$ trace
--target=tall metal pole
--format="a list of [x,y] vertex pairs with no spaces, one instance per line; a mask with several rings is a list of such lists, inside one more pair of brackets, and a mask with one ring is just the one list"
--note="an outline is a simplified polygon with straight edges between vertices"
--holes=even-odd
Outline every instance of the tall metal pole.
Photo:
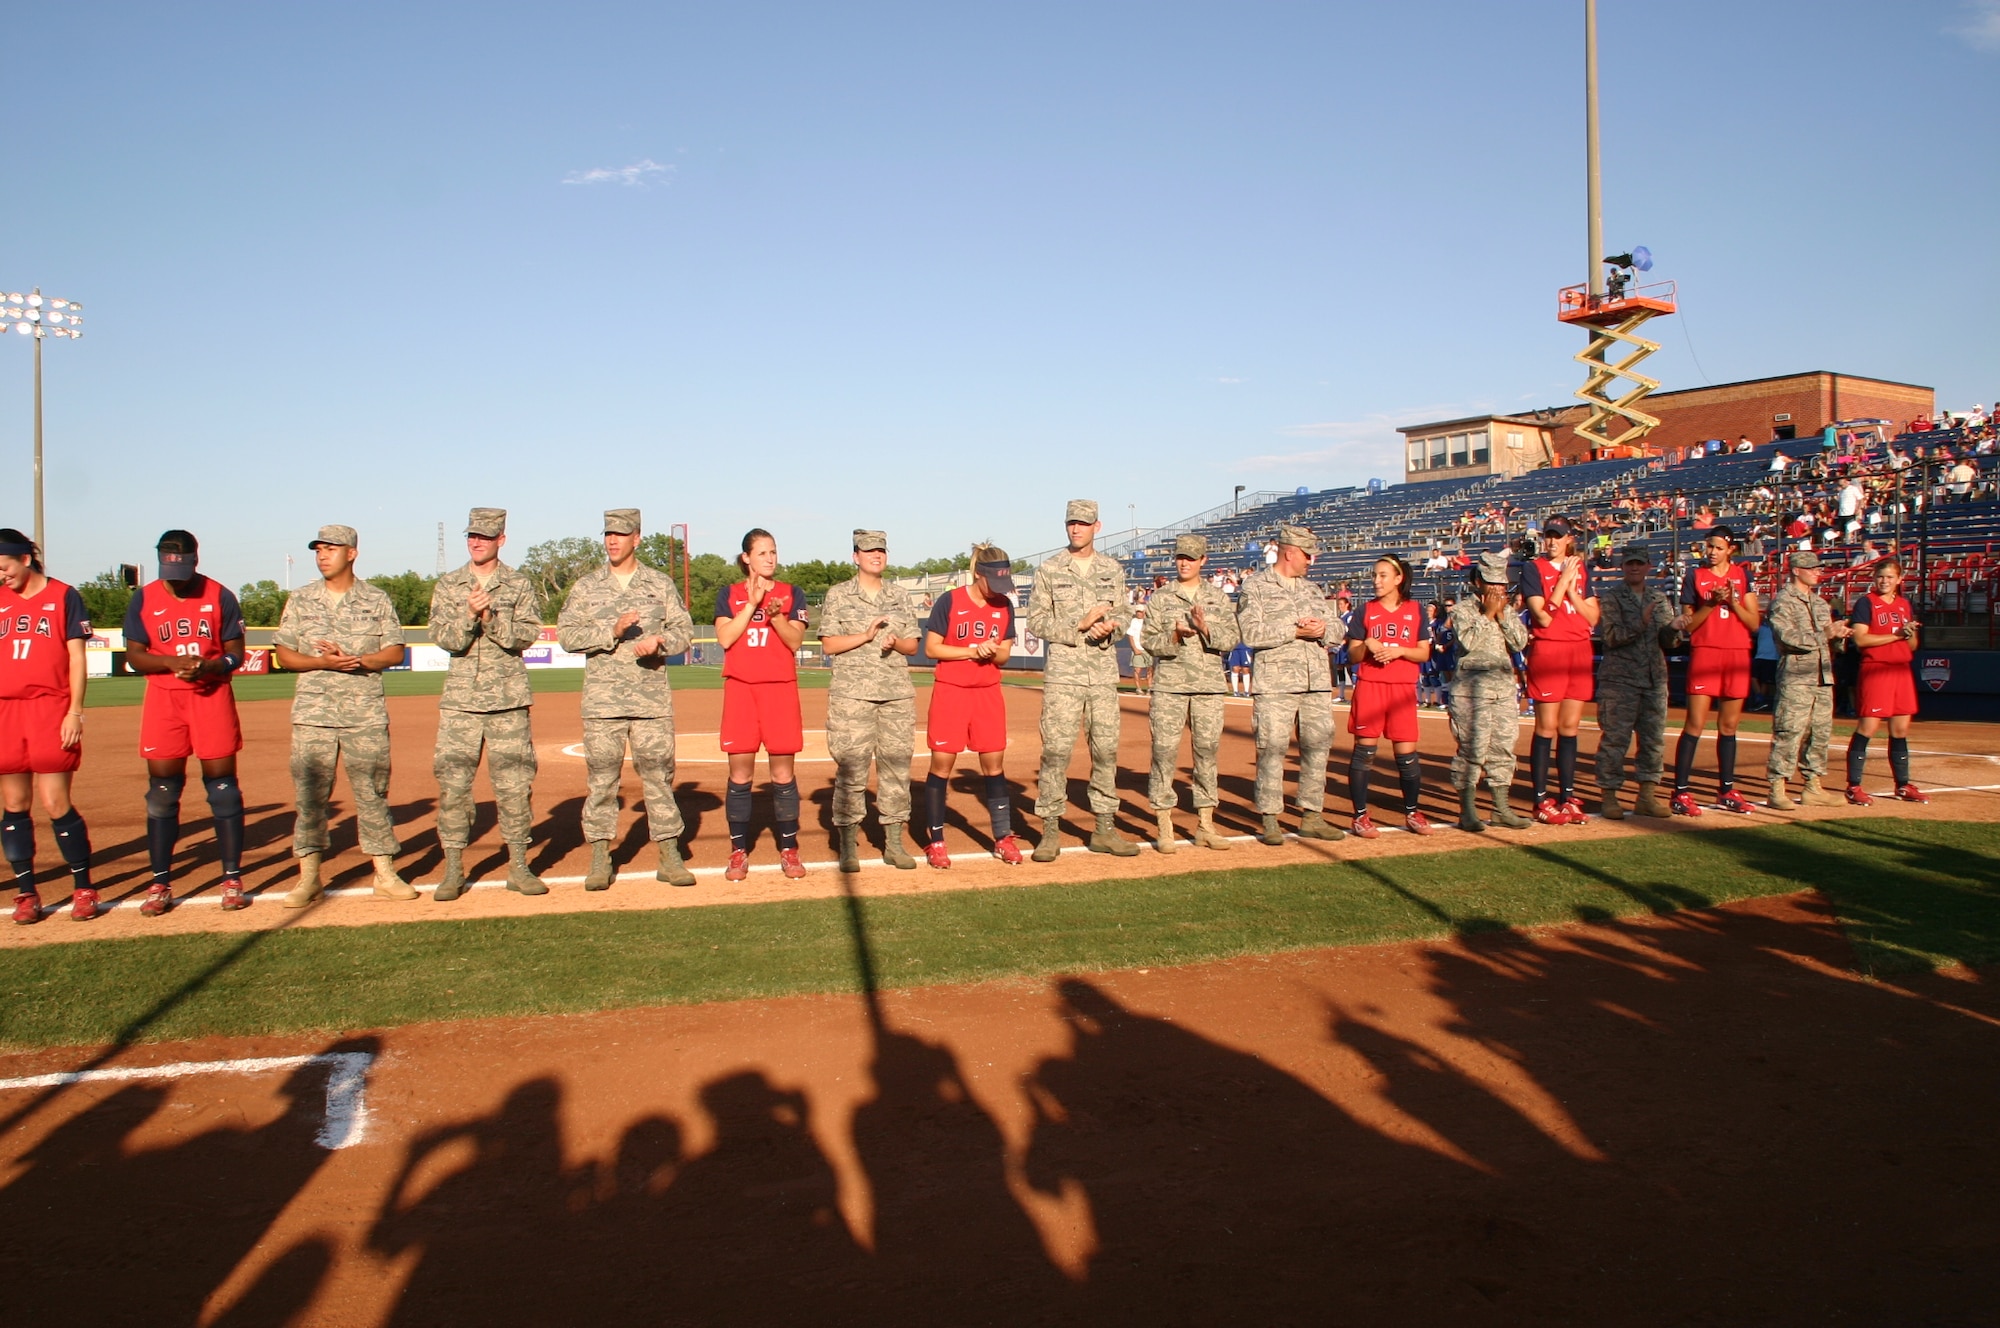
[[1605,294],[1604,253],[1602,235],[1596,0],[1584,0],[1586,51],[1585,55],[1587,142],[1588,288],[1591,297],[1598,298]]
[[33,364],[34,461],[33,466],[34,493],[33,502],[34,540],[45,562],[47,557],[44,518],[44,462],[43,439],[42,336],[34,336]]

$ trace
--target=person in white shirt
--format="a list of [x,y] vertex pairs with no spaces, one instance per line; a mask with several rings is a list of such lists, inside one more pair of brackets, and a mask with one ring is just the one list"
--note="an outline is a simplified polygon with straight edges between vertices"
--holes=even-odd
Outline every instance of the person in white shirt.
[[1861,510],[1865,500],[1865,494],[1857,478],[1850,477],[1839,493],[1838,506],[1842,536],[1845,542],[1852,543],[1858,532]]

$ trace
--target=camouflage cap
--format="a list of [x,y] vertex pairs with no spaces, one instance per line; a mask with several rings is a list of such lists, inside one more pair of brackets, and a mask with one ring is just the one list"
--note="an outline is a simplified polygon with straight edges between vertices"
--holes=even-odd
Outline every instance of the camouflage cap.
[[1316,554],[1319,550],[1319,539],[1311,530],[1300,526],[1286,524],[1280,526],[1275,542],[1280,545],[1289,545],[1311,554]]
[[358,548],[358,538],[356,530],[350,526],[338,524],[328,524],[319,528],[316,538],[309,542],[308,548],[313,549],[322,544]]
[[1099,521],[1099,507],[1097,501],[1084,499],[1074,499],[1067,502],[1065,524],[1076,522],[1095,523]]
[[505,535],[507,514],[504,509],[480,507],[470,509],[465,533],[491,538],[496,538]]
[[853,533],[853,548],[855,552],[870,551],[883,551],[887,549],[886,535],[883,531],[856,529]]
[[1809,550],[1796,552],[1791,556],[1790,563],[1793,570],[1810,570],[1822,568],[1822,563],[1818,554]]
[[1642,562],[1651,565],[1652,561],[1648,547],[1643,543],[1633,542],[1626,545],[1622,552],[1621,563]]
[[1175,557],[1203,558],[1207,555],[1208,542],[1205,536],[1191,533],[1181,535],[1176,538],[1173,551]]
[[627,509],[607,509],[604,514],[604,534],[638,535],[641,530],[641,514],[639,509],[625,508]]
[[1507,584],[1509,579],[1509,557],[1505,551],[1482,551],[1473,570],[1473,580],[1480,582],[1503,585]]

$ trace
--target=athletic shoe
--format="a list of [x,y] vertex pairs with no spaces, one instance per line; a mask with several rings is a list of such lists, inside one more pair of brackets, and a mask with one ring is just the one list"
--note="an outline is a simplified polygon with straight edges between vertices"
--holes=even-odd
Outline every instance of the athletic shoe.
[[1404,828],[1410,833],[1422,836],[1426,836],[1432,833],[1432,828],[1428,820],[1421,811],[1406,813]]
[[88,887],[83,887],[73,890],[71,914],[73,921],[88,921],[94,919],[99,913],[98,890]]
[[1894,797],[1898,800],[1915,803],[1926,804],[1931,801],[1926,794],[1922,793],[1914,784],[1906,784],[1895,790]]
[[796,848],[780,849],[780,857],[782,874],[789,879],[802,879],[807,873]]
[[1562,806],[1556,799],[1545,796],[1537,801],[1533,818],[1542,825],[1561,826],[1569,823],[1567,815]]
[[1025,860],[1019,840],[1010,833],[998,840],[992,850],[994,856],[1009,865],[1019,865]]
[[36,891],[24,890],[18,894],[11,918],[16,924],[29,925],[39,922],[41,918],[40,900]]
[[1571,797],[1564,800],[1559,807],[1568,824],[1575,825],[1582,825],[1587,823],[1588,817],[1579,799]]
[[170,885],[156,883],[149,888],[146,898],[140,905],[140,912],[143,916],[154,917],[160,916],[170,911],[174,903]]
[[253,900],[245,894],[240,880],[230,879],[225,880],[220,899],[220,908],[225,911],[237,911],[251,906]]
[[1875,799],[1861,785],[1849,785],[1846,791],[1847,800],[1850,805],[1861,806],[1874,806]]
[[739,849],[732,849],[728,864],[725,870],[724,879],[730,881],[741,881],[747,878],[748,869],[747,852]]
[[1716,805],[1718,809],[1740,814],[1749,814],[1755,809],[1736,789],[1730,789],[1719,797]]
[[1699,818],[1703,813],[1690,791],[1675,791],[1670,798],[1670,814]]
[[1365,812],[1354,816],[1351,823],[1351,833],[1357,837],[1365,839],[1372,839],[1379,836],[1379,829]]
[[939,840],[926,845],[925,859],[929,866],[938,869],[949,869],[952,865],[949,853],[943,841]]

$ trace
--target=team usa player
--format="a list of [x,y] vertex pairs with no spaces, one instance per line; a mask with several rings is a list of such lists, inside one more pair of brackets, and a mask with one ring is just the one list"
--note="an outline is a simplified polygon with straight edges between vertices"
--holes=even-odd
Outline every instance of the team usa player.
[[1432,828],[1419,809],[1421,792],[1417,696],[1421,665],[1432,653],[1428,617],[1422,605],[1406,597],[1412,571],[1401,559],[1386,555],[1372,566],[1376,596],[1349,616],[1346,639],[1356,678],[1347,728],[1354,741],[1350,762],[1350,784],[1354,810],[1352,832],[1360,838],[1375,838],[1380,833],[1368,813],[1368,781],[1378,739],[1386,736],[1391,743],[1403,798],[1406,830],[1428,836]]
[[797,675],[797,652],[805,634],[808,610],[804,595],[793,585],[775,580],[778,557],[773,535],[759,527],[745,534],[738,560],[746,578],[718,589],[714,623],[717,641],[724,651],[724,690],[720,743],[729,765],[726,812],[733,847],[724,879],[745,880],[752,837],[752,782],[758,750],[766,752],[782,872],[794,880],[807,874],[798,854],[799,800],[793,761],[804,745]]
[[[1529,645],[1525,654],[1526,688],[1536,717],[1530,757],[1534,819],[1546,825],[1584,824],[1587,818],[1575,789],[1578,738],[1583,706],[1595,697],[1591,635],[1600,618],[1600,604],[1593,590],[1587,560],[1579,554],[1573,527],[1567,518],[1555,515],[1544,524],[1541,555],[1525,560],[1520,583],[1529,621]],[[1548,786],[1552,749],[1556,766],[1558,793],[1551,796]]]
[[1671,813],[1693,817],[1702,815],[1691,790],[1694,761],[1711,706],[1717,710],[1718,808],[1747,815],[1752,805],[1735,790],[1736,733],[1744,702],[1749,695],[1752,647],[1763,612],[1758,598],[1750,589],[1746,570],[1732,561],[1735,546],[1732,532],[1723,525],[1710,530],[1705,546],[1708,563],[1688,571],[1682,590],[1682,629],[1690,638],[1685,724],[1677,745],[1674,789],[1670,802]]
[[933,869],[952,866],[944,841],[944,814],[950,778],[959,752],[973,751],[978,757],[994,840],[993,855],[1011,866],[1023,862],[1022,848],[1011,827],[1011,799],[1002,765],[1008,736],[1005,703],[1000,681],[1001,669],[1012,653],[1013,625],[1011,560],[1003,549],[980,544],[972,550],[972,582],[938,597],[925,624],[925,651],[936,664],[926,727],[931,756],[926,785],[926,860]]
[[1857,725],[1847,750],[1847,800],[1853,805],[1870,806],[1875,800],[1861,787],[1869,743],[1885,718],[1890,726],[1889,756],[1897,799],[1921,804],[1930,801],[1911,781],[1908,742],[1909,725],[1918,708],[1911,666],[1920,629],[1912,604],[1899,594],[1903,573],[1899,560],[1890,557],[1878,565],[1871,590],[1856,601],[1851,614],[1852,641],[1861,652]]
[[0,527],[0,804],[0,849],[12,869],[18,891],[12,916],[17,925],[40,921],[40,901],[34,878],[35,838],[31,807],[37,796],[49,816],[59,851],[72,877],[72,918],[85,922],[98,915],[98,896],[90,881],[90,845],[85,821],[70,802],[70,784],[81,758],[86,680],[85,643],[91,633],[81,598],[74,588],[46,576],[35,544],[19,530]]
[[128,666],[147,677],[139,745],[149,773],[146,805],[151,884],[139,911],[154,917],[173,907],[171,876],[188,757],[200,761],[204,789],[214,824],[222,878],[221,908],[232,911],[250,906],[240,877],[245,813],[235,762],[243,744],[230,678],[244,658],[245,632],[236,597],[226,587],[198,573],[198,543],[186,530],[169,530],[157,542],[160,578],[144,586],[129,602],[124,622]]

